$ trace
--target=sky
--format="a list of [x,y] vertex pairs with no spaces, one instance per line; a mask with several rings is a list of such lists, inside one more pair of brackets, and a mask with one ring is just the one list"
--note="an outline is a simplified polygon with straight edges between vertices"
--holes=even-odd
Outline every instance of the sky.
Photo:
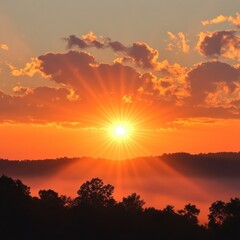
[[[73,0],[69,1],[59,0],[45,1],[9,0],[0,2],[0,157],[10,159],[37,159],[61,157],[86,156],[120,159],[161,154],[165,152],[188,152],[192,153],[228,151],[239,151],[240,117],[240,14],[238,1],[224,0],[160,0],[137,0],[125,1],[101,0]],[[124,136],[115,136],[115,126],[123,128],[129,133]]]

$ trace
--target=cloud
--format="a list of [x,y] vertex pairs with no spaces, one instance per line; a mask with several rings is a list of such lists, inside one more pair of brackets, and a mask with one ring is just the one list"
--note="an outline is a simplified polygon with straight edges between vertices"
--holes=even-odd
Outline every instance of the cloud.
[[[186,68],[183,67],[176,63],[170,64],[167,60],[159,61],[158,59],[159,55],[158,50],[154,49],[147,44],[143,42],[138,41],[129,46],[126,46],[122,43],[118,41],[113,41],[108,37],[101,37],[101,41],[91,32],[79,38],[72,35],[68,38],[65,38],[70,49],[74,45],[78,46],[81,49],[93,47],[94,48],[109,48],[113,50],[118,56],[114,61],[115,64],[122,64],[130,63],[134,67],[138,66],[139,70],[147,71],[147,70],[166,75],[168,75],[168,78],[174,78],[175,80],[171,82],[174,82],[178,78],[177,82],[183,82],[186,74]],[[176,35],[169,32],[171,39],[175,41],[176,46],[181,52],[188,53],[190,49],[189,45],[184,33],[180,32]],[[101,43],[100,47],[95,46],[92,41],[96,41]],[[80,43],[73,44],[73,42],[79,42]],[[73,39],[74,41],[70,40]]]
[[[140,44],[138,47],[143,48],[143,54],[141,51],[139,57],[136,52],[140,52],[134,48],[131,54],[138,63],[147,67],[149,63],[156,65],[157,70],[162,72],[163,76],[160,78],[149,72],[141,74],[132,67],[124,65],[122,62],[116,62],[113,64],[97,63],[92,55],[83,52],[71,51],[61,54],[48,53],[39,57],[40,65],[40,70],[58,84],[64,84],[76,90],[82,100],[91,101],[95,100],[99,101],[108,98],[110,101],[114,99],[118,101],[122,101],[126,103],[137,101],[145,101],[156,102],[160,99],[163,101],[171,101],[180,103],[180,101],[188,96],[187,83],[185,79],[188,70],[177,64],[171,65],[167,62],[155,62],[154,51],[152,55],[147,46]],[[168,82],[168,86],[164,86],[160,82]]]
[[[151,73],[145,75],[138,72],[132,67],[124,65],[120,62],[115,62],[114,64],[98,63],[93,56],[85,52],[74,51],[70,51],[66,53],[47,53],[38,57],[37,59],[33,59],[21,69],[17,69],[15,66],[9,65],[13,75],[18,76],[24,75],[33,76],[37,73],[40,72],[42,76],[47,77],[56,83],[71,87],[76,90],[80,94],[82,98],[86,97],[97,96],[101,94],[104,96],[117,94],[121,98],[127,95],[139,94],[140,88],[144,88],[147,84],[153,85],[152,81],[157,82],[156,77]],[[143,48],[143,54],[138,55],[134,46],[132,49],[131,55],[141,64],[147,65],[155,57],[149,52],[151,52],[147,46],[143,44],[138,44],[138,48]],[[171,65],[167,62],[157,63],[160,71],[162,71],[165,76],[171,74],[177,78],[182,74],[183,70],[179,65]],[[146,78],[147,75],[152,77]],[[152,89],[150,90],[154,91],[157,89]],[[143,59],[142,55],[146,56]],[[148,86],[148,92],[150,89]]]
[[[136,71],[133,67],[127,66],[122,63],[117,62],[113,64],[98,63],[93,56],[85,52],[71,51],[64,53],[47,53],[33,60],[38,64],[29,64],[33,69],[26,67],[22,69],[14,69],[17,74],[29,75],[38,71],[44,76],[58,84],[63,88],[67,88],[65,96],[68,100],[77,100],[74,104],[73,109],[76,104],[83,104],[78,106],[83,110],[83,114],[88,114],[90,108],[94,112],[99,105],[108,104],[114,102],[117,104],[140,104],[142,108],[153,106],[156,108],[175,108],[175,104],[182,104],[184,99],[189,95],[188,83],[186,81],[187,69],[182,67],[178,64],[171,65],[166,61],[156,63],[159,72],[161,76],[157,76],[150,72],[140,73]],[[17,86],[14,89],[15,94],[21,95],[30,90]],[[143,45],[139,45],[142,47],[148,52],[148,48]],[[61,107],[59,110],[61,116]],[[75,121],[77,119],[71,119]]]
[[105,44],[102,42],[98,41],[96,36],[95,36],[93,32],[89,32],[88,34],[82,36],[82,38],[79,38],[74,35],[70,35],[68,38],[64,38],[64,39],[67,43],[67,47],[70,49],[75,46],[81,49],[89,48],[91,47],[95,47],[99,49],[104,47]]
[[108,46],[112,48],[113,51],[118,52],[125,52],[127,51],[127,47],[124,46],[121,42],[117,41],[109,41]]
[[177,34],[176,35],[171,32],[167,32],[168,35],[170,39],[170,43],[169,41],[167,48],[170,51],[179,50],[181,52],[185,53],[189,53],[190,47],[188,44],[188,40],[186,38],[185,34],[182,32],[180,32]]
[[207,26],[207,25],[223,23],[224,22],[228,22],[237,27],[240,27],[240,14],[238,13],[236,13],[236,17],[235,18],[231,16],[227,16],[221,15],[217,16],[217,17],[210,20],[202,21],[202,25]]
[[187,81],[188,79],[191,89],[191,93],[190,102],[193,104],[204,104],[207,97],[209,93],[214,93],[218,90],[220,86],[224,85],[229,93],[233,93],[237,89],[237,85],[240,81],[240,73],[239,69],[235,68],[228,64],[217,61],[211,61],[213,62],[200,63],[188,73]]
[[133,46],[126,47],[125,45],[118,41],[113,41],[109,38],[108,37],[99,42],[98,38],[91,32],[87,34],[82,36],[82,38],[79,38],[74,35],[72,35],[65,39],[67,42],[68,49],[73,47],[76,46],[81,49],[90,48],[92,47],[100,49],[101,48],[110,48],[115,52],[117,52],[123,54],[123,58],[119,58],[118,62],[122,62],[129,61],[134,63],[138,66],[144,68],[153,68],[153,69],[157,66],[158,52],[159,51],[155,50],[143,42],[136,42],[131,45]]
[[[156,75],[150,72],[140,73],[136,71],[133,67],[123,65],[123,63],[117,62],[113,64],[98,63],[93,56],[85,52],[71,51],[65,53],[47,53],[37,58],[37,69],[33,63],[33,68],[38,70],[42,74],[61,86],[58,90],[53,88],[42,88],[30,89],[16,85],[13,90],[16,96],[2,95],[1,100],[2,108],[6,114],[5,119],[14,119],[13,113],[23,109],[14,117],[18,120],[22,115],[21,121],[26,117],[27,121],[57,121],[61,122],[76,121],[84,115],[92,114],[96,114],[98,108],[104,104],[112,103],[121,104],[140,104],[142,108],[150,107],[156,111],[156,116],[159,110],[164,111],[168,108],[169,116],[165,121],[173,121],[178,118],[192,116],[201,117],[234,118],[239,115],[239,108],[236,101],[239,101],[240,91],[239,74],[240,70],[228,64],[216,61],[197,64],[191,71],[176,64],[171,65],[166,61],[158,62],[158,70],[160,75]],[[81,114],[76,114],[79,110],[81,108]],[[21,71],[25,74],[29,71]],[[66,117],[66,110],[69,117]],[[50,113],[48,117],[46,113]]]
[[65,38],[66,42],[67,40],[68,46],[69,49],[75,46],[79,47],[81,49],[87,48],[88,46],[88,44],[83,40],[79,38],[74,35],[71,35],[67,38]]
[[74,35],[70,35],[69,37],[63,39],[67,42],[67,46],[69,50],[70,49],[74,47],[77,47],[81,49],[91,48],[95,48],[99,49],[104,48],[110,48],[114,51],[119,52],[125,52],[127,49],[121,42],[117,41],[113,41],[109,38],[108,37],[104,38],[101,39],[101,41],[97,39],[93,32],[89,32],[81,37],[78,37]]
[[[44,87],[38,88],[29,88],[18,83],[12,88],[14,95],[8,95],[1,92],[0,105],[2,112],[0,121],[38,122],[77,122],[90,114],[95,115],[107,105],[128,106],[138,106],[143,109],[150,109],[157,120],[160,112],[168,112],[168,116],[162,117],[161,121],[166,123],[180,118],[195,117],[230,118],[239,117],[240,111],[238,102],[240,98],[240,89],[239,68],[219,61],[212,61],[198,64],[189,69],[177,63],[171,64],[166,60],[158,61],[158,51],[143,42],[136,42],[127,46],[118,41],[113,41],[109,38],[102,37],[98,38],[91,32],[79,38],[72,35],[65,40],[70,48],[75,47],[85,49],[81,51],[73,50],[62,53],[47,53],[32,59],[24,67],[19,69],[8,63],[12,76],[28,76],[33,77],[38,73],[48,81],[52,81],[57,88]],[[220,31],[218,32],[203,34],[198,48],[203,56],[226,56],[229,44],[234,44],[237,49],[236,31]],[[97,61],[94,56],[84,51],[88,48],[111,48],[118,57],[112,64]],[[174,34],[169,32],[169,37],[176,42],[179,48],[184,52],[185,37],[183,33]]]
[[9,49],[8,45],[4,44],[0,44],[0,49],[2,49],[6,51],[10,50]]
[[[26,63],[24,67],[19,69],[12,65],[13,64],[8,63],[7,65],[10,69],[13,76],[27,76],[31,77],[35,75],[37,73],[39,73],[40,62],[39,61],[37,58],[33,58],[27,63]],[[42,76],[43,77],[44,77],[43,73]]]
[[12,87],[14,88],[12,89],[15,94],[24,95],[26,95],[32,92],[32,89],[31,89],[27,87],[19,86],[14,86],[16,87]]
[[110,95],[122,98],[126,94],[135,94],[141,85],[140,73],[128,66],[125,66],[120,63],[108,64],[102,63],[98,64],[92,55],[84,52],[70,51],[69,52],[61,54],[48,53],[38,57],[40,64],[40,71],[51,78],[55,83],[64,84],[72,87],[80,94],[81,98],[97,98],[101,96],[105,97]]
[[206,98],[206,102],[208,106],[215,107],[232,108],[232,112],[238,113],[240,112],[240,108],[239,107],[236,103],[240,100],[240,82],[235,82],[235,88],[232,92],[231,90],[225,82],[223,82],[218,84],[215,92],[211,93],[208,94]]
[[157,65],[158,53],[158,52],[159,51],[155,50],[146,44],[142,42],[137,42],[132,44],[132,46],[128,48],[126,52],[128,57],[129,57],[139,66],[145,68],[151,68],[155,69]]
[[231,59],[235,59],[240,60],[240,38],[237,34],[236,36],[236,31],[232,30],[228,31],[218,31],[210,33],[202,33],[202,31],[199,35],[199,41],[197,45],[197,49],[201,55],[208,57],[216,58],[219,57]]
[[120,52],[125,56],[117,58],[113,61],[123,63],[129,62],[141,68],[146,69],[158,70],[159,65],[158,58],[158,51],[153,49],[145,43],[141,42],[136,42],[130,47],[126,47],[116,44],[112,49],[117,52]]
[[73,98],[73,93],[69,90],[65,88],[58,88],[40,87],[33,89],[31,89],[19,86],[14,87],[15,95],[7,95],[0,91],[0,110],[1,108],[0,122],[6,122],[10,121],[17,122],[30,123],[28,122],[37,123],[42,123],[68,121],[78,121],[80,116],[79,109],[82,109],[83,112],[85,108],[77,97]]

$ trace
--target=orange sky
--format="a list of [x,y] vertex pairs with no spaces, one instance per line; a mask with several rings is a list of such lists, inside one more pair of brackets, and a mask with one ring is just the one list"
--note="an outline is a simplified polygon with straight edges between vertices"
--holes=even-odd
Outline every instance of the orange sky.
[[0,130],[3,137],[0,140],[0,150],[2,158],[15,159],[39,159],[60,157],[67,156],[71,157],[76,156],[86,156],[101,157],[113,159],[121,159],[142,156],[158,155],[167,152],[189,152],[193,153],[210,152],[231,151],[239,151],[238,133],[239,133],[239,120],[227,120],[217,122],[213,125],[194,122],[190,125],[173,128],[159,128],[156,132],[146,131],[134,133],[133,139],[125,143],[110,141],[110,137],[108,133],[105,129],[84,129],[68,128],[57,125],[40,125],[18,124],[4,124],[0,126]]
[[[165,152],[187,151],[193,153],[215,151],[238,151],[239,125],[240,77],[240,71],[238,66],[216,60],[199,63],[190,68],[184,67],[177,63],[171,64],[166,60],[158,61],[158,51],[152,48],[143,42],[136,42],[129,46],[125,46],[120,42],[107,39],[97,38],[92,32],[80,38],[73,35],[65,39],[69,48],[76,46],[79,50],[71,50],[61,53],[47,53],[33,59],[22,68],[17,68],[10,64],[7,66],[13,78],[26,77],[41,84],[41,79],[55,84],[55,86],[46,84],[36,87],[30,87],[25,83],[17,84],[12,87],[12,94],[5,91],[0,91],[1,124],[2,146],[1,157],[18,159],[31,158],[45,158],[57,156],[79,156],[83,155],[121,159],[144,155],[153,155]],[[108,127],[117,122],[126,123],[133,129],[131,138],[121,141],[115,141],[108,135]],[[85,52],[89,48],[102,48],[101,52],[110,47],[115,55],[121,55],[112,63],[98,62],[92,54]],[[226,32],[227,36],[234,37],[233,32]],[[211,37],[207,36],[201,41],[206,41]]]
[[[0,3],[2,38],[0,38],[0,118],[1,139],[0,143],[1,157],[12,159],[31,159],[64,156],[89,156],[121,159],[144,155],[156,155],[166,152],[184,151],[193,153],[215,151],[238,151],[240,114],[240,82],[239,53],[240,39],[239,30],[240,22],[235,3],[230,4],[214,1],[205,4],[201,1],[194,2],[187,0],[180,4],[173,0],[164,3],[151,0],[148,5],[143,1],[132,1],[125,9],[123,3],[107,4],[94,1],[96,8],[88,3],[82,5],[76,2],[67,7],[63,1],[58,1],[55,16],[52,12],[55,0],[50,3],[17,3],[17,7],[9,2]],[[108,128],[116,122],[126,122],[134,130],[127,140],[115,141],[109,134]],[[120,22],[114,15],[124,9],[124,17]],[[106,18],[99,17],[101,12]],[[83,23],[80,30],[79,22]],[[63,15],[65,21],[60,21]],[[88,12],[89,18],[84,14]]]

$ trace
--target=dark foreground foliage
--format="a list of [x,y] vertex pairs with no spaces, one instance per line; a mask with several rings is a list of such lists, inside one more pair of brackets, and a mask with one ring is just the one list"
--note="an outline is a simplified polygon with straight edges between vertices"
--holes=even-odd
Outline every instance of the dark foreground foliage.
[[19,180],[15,180],[9,177],[3,175],[0,179],[0,239],[6,240],[25,239],[23,240],[42,239],[83,239],[89,240],[94,239],[98,240],[105,239],[136,239],[193,240],[201,240],[205,239],[214,240],[227,240],[240,239],[240,199],[236,198],[227,203],[220,201],[215,202],[211,205],[208,226],[201,226],[198,222],[198,215],[200,211],[195,205],[188,204],[181,210],[175,211],[173,206],[166,206],[163,210],[158,210],[154,208],[143,208],[145,203],[140,196],[135,193],[123,198],[122,202],[116,202],[113,197],[114,186],[108,184],[104,184],[101,179],[95,178],[82,184],[77,192],[78,196],[74,199],[63,196],[52,190],[39,190],[39,198],[30,196],[30,188],[25,185]]

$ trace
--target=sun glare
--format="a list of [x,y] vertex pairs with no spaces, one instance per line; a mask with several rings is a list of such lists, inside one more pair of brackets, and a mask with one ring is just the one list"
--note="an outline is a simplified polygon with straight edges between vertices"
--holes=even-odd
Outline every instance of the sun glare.
[[132,129],[131,124],[124,122],[120,123],[113,123],[110,128],[109,131],[110,135],[113,139],[120,140],[125,140],[131,137],[131,135]]
[[95,147],[97,156],[102,156],[107,156],[107,158],[115,160],[122,160],[130,158],[139,155],[148,154],[148,150],[143,146],[146,141],[148,142],[149,132],[149,123],[151,119],[147,113],[150,110],[144,108],[144,113],[139,107],[141,106],[132,104],[131,105],[125,104],[118,106],[118,104],[115,104],[110,101],[111,104],[106,106],[104,105],[99,108],[100,112],[98,117],[95,121],[99,124],[98,130],[98,134],[94,135],[94,139],[99,140],[98,145]]
[[115,133],[117,136],[124,136],[126,133],[126,131],[124,127],[120,126],[118,126],[117,128],[116,126]]

